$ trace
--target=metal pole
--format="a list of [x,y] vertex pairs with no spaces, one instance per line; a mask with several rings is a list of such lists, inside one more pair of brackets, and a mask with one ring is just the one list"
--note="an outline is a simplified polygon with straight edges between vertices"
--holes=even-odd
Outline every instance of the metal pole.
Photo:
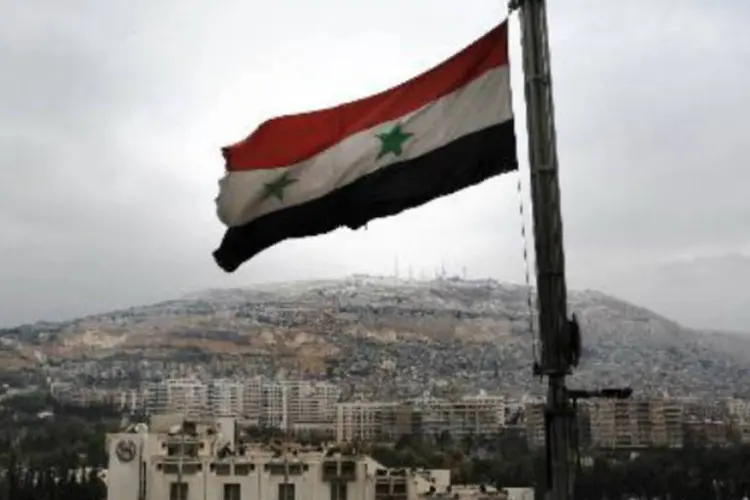
[[541,350],[541,363],[539,373],[548,377],[547,416],[548,485],[547,498],[551,500],[569,500],[572,496],[570,414],[565,378],[570,369],[566,287],[555,127],[545,0],[517,0],[510,7],[520,7],[530,172],[537,270],[537,285]]
[[177,482],[178,493],[177,493],[179,500],[187,500],[187,498],[182,496],[186,493],[184,493],[183,480],[183,462],[185,450],[185,423],[187,419],[187,401],[185,401],[183,407],[183,418],[180,429],[180,441],[178,465]]
[[185,498],[183,498],[183,462],[184,446],[185,440],[184,429],[181,429],[181,435],[179,452],[177,480],[178,496],[180,500],[188,500]]

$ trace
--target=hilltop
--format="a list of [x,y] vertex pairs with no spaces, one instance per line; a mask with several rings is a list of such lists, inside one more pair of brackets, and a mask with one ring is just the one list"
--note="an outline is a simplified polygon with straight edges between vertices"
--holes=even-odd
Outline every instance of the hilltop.
[[[409,281],[356,275],[347,279],[274,284],[239,289],[207,290],[162,303],[55,323],[44,322],[0,330],[0,354],[13,361],[16,369],[95,361],[105,368],[113,364],[134,363],[141,366],[189,360],[210,365],[208,372],[234,376],[240,371],[270,375],[291,374],[338,379],[362,391],[365,387],[381,396],[415,394],[427,388],[439,393],[480,389],[518,394],[541,389],[531,376],[535,337],[530,330],[527,288],[485,280],[446,279],[429,281]],[[584,357],[571,383],[578,386],[632,385],[636,391],[725,395],[749,392],[750,374],[750,336],[694,331],[645,309],[594,291],[573,291],[569,298],[571,310],[577,313],[584,337]]]

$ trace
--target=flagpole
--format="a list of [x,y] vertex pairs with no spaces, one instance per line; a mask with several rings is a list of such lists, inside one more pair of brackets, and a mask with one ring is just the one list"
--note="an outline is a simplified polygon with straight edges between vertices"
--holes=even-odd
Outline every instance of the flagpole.
[[547,377],[548,385],[545,418],[547,469],[546,500],[568,500],[572,498],[572,469],[571,434],[573,419],[565,382],[566,376],[577,362],[578,352],[572,337],[578,333],[567,317],[567,300],[556,139],[545,0],[511,0],[510,9],[520,9],[530,173],[536,261],[537,265],[537,296],[541,351],[541,362],[535,365],[535,374]]

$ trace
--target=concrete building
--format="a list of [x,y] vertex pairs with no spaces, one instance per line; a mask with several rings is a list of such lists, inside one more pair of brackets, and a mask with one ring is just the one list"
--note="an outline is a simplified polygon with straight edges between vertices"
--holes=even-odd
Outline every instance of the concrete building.
[[324,425],[332,429],[336,412],[335,407],[341,395],[341,391],[339,387],[333,384],[326,382],[295,381],[277,383],[285,388],[287,404],[286,408],[288,425],[294,429],[309,427],[313,428]]
[[278,381],[262,385],[261,392],[260,424],[266,427],[272,427],[294,432],[302,432],[311,431],[333,435],[336,412],[336,405],[340,397],[341,392],[338,386],[325,382],[320,382],[294,380],[290,381]]
[[750,444],[750,401],[742,399],[734,398],[727,401],[726,406],[731,423],[732,428],[739,442],[745,444]]
[[261,376],[257,376],[252,378],[246,379],[243,382],[242,408],[241,415],[244,420],[255,425],[260,425],[263,408],[262,400],[263,394],[263,380]]
[[206,384],[197,379],[191,378],[173,378],[149,385],[147,389],[147,410],[149,414],[181,413],[187,415],[198,417],[203,416],[209,411],[209,390]]
[[461,438],[471,435],[476,436],[497,434],[505,427],[505,401],[503,397],[481,395],[465,397],[459,400],[451,401],[436,399],[420,399],[414,401],[415,408],[421,415],[421,431],[426,435],[438,435],[447,431],[453,438]]
[[384,416],[388,410],[397,407],[399,403],[381,402],[348,402],[336,404],[335,438],[339,442],[371,442],[381,440],[384,435],[382,431]]
[[288,399],[286,386],[282,384],[263,384],[261,390],[261,402],[260,425],[264,427],[277,428],[284,430],[289,430],[289,424],[287,416],[288,412]]
[[524,419],[527,438],[529,446],[538,448],[545,446],[545,404],[544,400],[535,400],[525,403]]
[[350,450],[326,447],[312,448],[290,443],[273,447],[243,443],[235,419],[228,418],[202,423],[183,422],[176,416],[164,416],[153,420],[150,429],[142,424],[128,431],[108,435],[109,460],[107,480],[108,486],[108,500],[415,500],[435,495],[450,495],[451,500],[496,500],[533,498],[533,491],[524,489],[514,494],[473,486],[451,486],[449,470],[435,470],[387,469],[367,456],[357,455]]
[[341,442],[386,440],[394,441],[405,435],[419,434],[425,436],[436,437],[446,433],[457,439],[469,436],[491,435],[499,433],[505,426],[505,398],[481,395],[454,400],[424,398],[401,403],[387,402],[353,402],[341,403],[336,406],[336,439]]
[[242,380],[228,379],[218,379],[205,383],[195,378],[173,378],[149,385],[146,392],[146,407],[150,415],[173,413],[183,413],[194,418],[201,418],[230,416],[242,419],[250,424],[296,432],[315,431],[333,435],[336,411],[335,406],[340,397],[340,388],[327,382],[297,381],[264,382],[261,376]]
[[640,400],[593,400],[588,403],[591,442],[594,447],[618,449],[634,449],[652,447],[666,447],[679,448],[683,446],[684,439],[683,422],[683,408],[679,402],[665,399],[644,399]]
[[[580,446],[610,449],[638,449],[652,447],[664,447],[681,448],[684,443],[684,414],[682,405],[678,400],[658,399],[614,400],[610,399],[597,399],[578,402],[577,429]],[[527,436],[530,446],[539,447],[544,446],[544,402],[540,400],[526,403],[525,410],[525,420]]]
[[691,418],[684,423],[685,435],[685,444],[689,444],[693,446],[707,446],[711,447],[722,446],[727,446],[730,442],[730,425],[723,421],[704,419]]
[[217,417],[234,416],[242,416],[244,409],[244,400],[245,394],[243,381],[227,379],[216,379],[211,381],[208,387],[208,405],[211,414]]

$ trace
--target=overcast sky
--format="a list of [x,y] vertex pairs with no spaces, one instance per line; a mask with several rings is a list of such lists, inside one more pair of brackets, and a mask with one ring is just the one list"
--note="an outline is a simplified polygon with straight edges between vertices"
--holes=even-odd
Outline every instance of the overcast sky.
[[[277,245],[229,276],[216,267],[211,255],[224,231],[215,216],[214,200],[223,168],[219,148],[244,137],[264,118],[332,105],[382,90],[430,68],[484,33],[506,15],[505,1],[354,0],[157,0],[0,0],[0,325],[67,317],[170,298],[198,289],[241,285],[261,281],[340,276],[357,272],[392,274],[397,255],[402,275],[431,276],[442,263],[449,272],[522,283],[523,269],[517,174],[511,174],[356,232],[343,230],[330,235]],[[748,117],[750,106],[750,2],[737,0],[551,1],[550,21],[569,287],[595,288],[646,306],[693,326],[750,330],[750,181]],[[524,165],[519,175],[527,185],[524,109],[518,24],[515,15],[511,25],[517,128]]]

